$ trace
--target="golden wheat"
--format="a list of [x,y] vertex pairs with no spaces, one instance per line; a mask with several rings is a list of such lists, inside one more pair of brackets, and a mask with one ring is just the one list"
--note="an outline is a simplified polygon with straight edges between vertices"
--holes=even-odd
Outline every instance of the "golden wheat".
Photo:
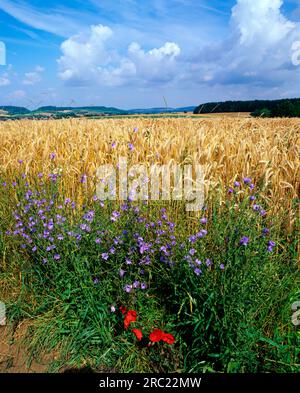
[[[83,172],[93,176],[99,164],[110,163],[117,164],[119,156],[127,156],[131,163],[166,164],[171,162],[182,163],[202,164],[205,175],[206,191],[219,183],[229,185],[236,177],[249,176],[262,187],[264,197],[272,210],[289,209],[294,199],[299,197],[300,160],[299,141],[300,119],[259,119],[222,117],[224,118],[192,118],[170,119],[135,118],[90,120],[86,119],[77,119],[42,121],[34,121],[26,120],[0,123],[0,172],[13,177],[19,169],[18,159],[24,159],[25,171],[36,173],[49,171],[51,164],[49,156],[52,151],[58,155],[55,161],[57,167],[62,169],[65,175],[63,180],[65,189],[71,196],[78,186],[78,178]],[[135,146],[132,152],[128,149],[129,141]],[[111,142],[116,142],[116,147],[112,149]],[[138,127],[138,131],[134,132],[134,127]]]

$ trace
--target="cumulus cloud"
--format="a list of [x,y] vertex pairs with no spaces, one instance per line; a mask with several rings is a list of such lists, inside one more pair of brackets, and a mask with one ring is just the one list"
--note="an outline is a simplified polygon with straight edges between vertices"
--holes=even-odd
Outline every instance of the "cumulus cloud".
[[3,86],[7,86],[11,84],[9,83],[11,83],[9,78],[8,73],[4,73],[3,75],[0,75],[0,87]]
[[113,34],[113,32],[109,27],[101,25],[91,26],[89,33],[82,33],[72,37],[62,43],[61,47],[62,55],[58,60],[60,70],[59,75],[61,79],[71,84],[76,85],[94,83],[111,86],[121,85],[135,80],[139,80],[144,83],[154,83],[157,81],[163,81],[167,82],[171,80],[176,72],[176,59],[180,54],[180,49],[178,45],[172,42],[166,42],[161,48],[155,48],[145,51],[138,43],[131,43],[126,51],[125,55],[122,55],[112,48],[109,41]]
[[134,65],[136,69],[136,77],[147,83],[166,83],[171,81],[177,76],[178,70],[178,66],[177,57],[180,55],[181,51],[180,47],[175,43],[171,42],[166,42],[161,48],[154,48],[148,51],[144,51],[139,44],[135,43],[130,44],[128,51],[128,56],[130,60]]
[[27,85],[33,85],[41,81],[42,80],[42,76],[40,75],[44,72],[44,68],[40,66],[36,66],[35,70],[31,72],[25,73],[25,77],[22,82],[22,84]]
[[61,47],[62,55],[58,60],[60,71],[59,75],[64,81],[68,81],[75,84],[85,83],[89,81],[93,81],[101,71],[103,67],[107,66],[113,59],[113,54],[106,49],[106,43],[113,33],[109,27],[101,25],[91,26],[89,33],[82,33],[71,37],[62,43]]
[[269,86],[276,85],[294,77],[295,69],[291,61],[293,41],[300,38],[300,24],[289,20],[281,13],[282,0],[238,0],[232,10],[231,21],[231,34],[227,39],[208,48],[201,50],[196,57],[190,57],[189,71],[194,70],[198,76],[198,83],[206,81],[211,84],[217,83],[224,84],[255,84]]
[[296,25],[287,19],[281,14],[280,9],[283,3],[283,0],[262,0],[258,1],[248,0],[239,0],[232,10],[232,21],[239,36],[239,41],[241,45],[249,46],[256,45],[267,47],[276,44],[281,41],[294,29]]
[[[128,46],[116,49],[118,40],[111,28],[101,25],[90,26],[89,30],[69,38],[61,44],[61,56],[58,60],[60,77],[65,83],[75,86],[81,85],[104,86],[120,86],[128,84],[133,87],[152,87],[176,86],[180,88],[190,87],[195,89],[195,84],[201,87],[213,87],[232,86],[233,91],[238,84],[241,91],[248,89],[254,92],[260,91],[262,95],[267,91],[280,87],[285,93],[289,91],[293,94],[300,79],[300,74],[292,61],[294,42],[300,40],[300,24],[289,20],[281,11],[283,0],[238,0],[232,9],[228,36],[217,42],[211,42],[204,46],[199,36],[199,47],[190,54],[185,47],[183,52],[176,42],[163,42],[155,48],[129,41]],[[124,42],[123,36],[120,42]]]

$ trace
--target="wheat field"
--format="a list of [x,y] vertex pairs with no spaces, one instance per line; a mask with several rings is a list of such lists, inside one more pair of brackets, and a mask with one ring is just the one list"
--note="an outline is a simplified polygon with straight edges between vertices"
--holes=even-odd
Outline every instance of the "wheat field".
[[[117,372],[256,372],[294,372],[299,369],[299,333],[291,321],[291,304],[299,300],[299,265],[298,216],[300,166],[299,141],[300,119],[260,119],[229,117],[139,118],[74,119],[39,121],[28,120],[0,122],[0,302],[3,298],[10,309],[11,321],[30,328],[26,334],[24,353],[36,354],[38,360],[47,355],[46,366],[49,371],[60,372],[64,367],[88,365],[94,370],[105,370],[113,364]],[[181,203],[105,203],[94,198],[97,169],[105,163],[117,167],[120,157],[126,157],[128,164],[161,165],[183,164],[202,165],[207,199],[205,211],[186,212]],[[127,320],[128,314],[132,319],[135,329],[130,330]],[[163,339],[155,338],[158,331]]]
[[[25,120],[0,123],[0,172],[13,177],[16,170],[20,172],[18,159],[24,160],[25,172],[36,173],[49,171],[52,164],[49,159],[50,153],[55,152],[57,157],[55,161],[56,169],[64,172],[64,187],[71,196],[78,185],[78,179],[83,173],[93,177],[99,164],[109,163],[116,164],[119,156],[126,156],[131,163],[164,164],[177,163],[201,164],[205,175],[205,192],[219,184],[230,185],[237,178],[248,175],[259,186],[270,210],[289,210],[294,200],[299,197],[300,161],[299,143],[300,119],[261,119],[220,117],[211,119],[204,118],[158,119],[145,118],[135,119],[104,119],[99,120],[75,119],[40,121]],[[134,145],[132,150],[128,149],[129,144]]]

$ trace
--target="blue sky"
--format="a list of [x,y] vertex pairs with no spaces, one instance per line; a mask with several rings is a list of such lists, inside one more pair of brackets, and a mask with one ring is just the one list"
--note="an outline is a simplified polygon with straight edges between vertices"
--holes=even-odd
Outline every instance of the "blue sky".
[[101,105],[127,108],[164,106],[164,96],[169,106],[197,105],[201,102],[234,99],[299,97],[300,68],[292,62],[293,51],[300,40],[300,0],[196,0],[88,0],[46,1],[0,0],[0,40],[6,45],[6,64],[1,66],[1,47],[0,52],[0,105],[20,105],[32,108],[43,105]]

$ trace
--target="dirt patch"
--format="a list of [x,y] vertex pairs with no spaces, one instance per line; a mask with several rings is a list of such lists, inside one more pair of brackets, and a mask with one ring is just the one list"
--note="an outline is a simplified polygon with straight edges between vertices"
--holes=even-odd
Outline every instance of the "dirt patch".
[[0,326],[0,373],[38,373],[47,371],[47,367],[51,361],[51,356],[48,356],[39,363],[33,361],[29,366],[28,361],[28,356],[26,352],[26,349],[22,343],[22,341],[26,334],[27,328],[26,324],[21,324],[12,332],[8,327],[4,326],[5,327]]

